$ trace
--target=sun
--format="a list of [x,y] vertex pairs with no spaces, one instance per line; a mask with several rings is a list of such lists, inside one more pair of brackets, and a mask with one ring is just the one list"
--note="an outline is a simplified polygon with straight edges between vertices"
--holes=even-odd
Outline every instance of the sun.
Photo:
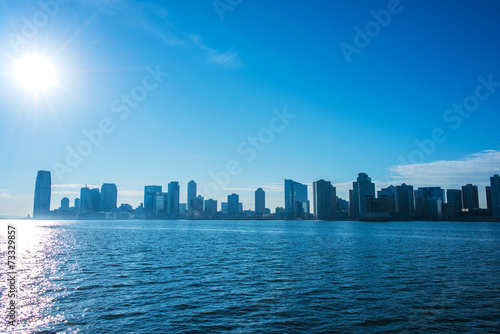
[[56,71],[49,60],[41,56],[29,55],[16,62],[14,72],[15,77],[21,86],[34,92],[42,91],[57,85]]

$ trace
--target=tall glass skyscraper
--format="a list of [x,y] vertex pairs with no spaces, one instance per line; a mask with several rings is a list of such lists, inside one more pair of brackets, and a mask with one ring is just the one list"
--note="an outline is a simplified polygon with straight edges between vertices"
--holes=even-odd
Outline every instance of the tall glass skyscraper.
[[187,191],[187,209],[189,212],[190,208],[190,202],[197,197],[197,185],[195,181],[191,180],[188,184]]
[[47,218],[50,213],[51,185],[51,175],[50,171],[38,171],[36,180],[34,197],[34,201],[33,218],[37,219],[42,218]]
[[170,216],[177,216],[179,213],[180,190],[180,188],[179,183],[174,181],[175,182],[170,182],[168,185],[168,206],[167,211]]
[[330,181],[326,181],[322,179],[313,183],[313,192],[314,218],[318,220],[329,220],[333,219],[337,210],[336,205],[336,188],[332,186]]
[[500,177],[497,173],[494,176],[490,178],[491,194],[492,209],[492,213],[493,219],[500,220]]
[[156,199],[156,195],[162,193],[162,186],[151,185],[149,186],[145,186],[144,195],[144,205],[145,213],[146,217],[153,217],[154,215],[154,206]]
[[291,180],[285,179],[285,211],[288,218],[305,218],[309,213],[309,203],[308,198],[307,185],[302,184]]

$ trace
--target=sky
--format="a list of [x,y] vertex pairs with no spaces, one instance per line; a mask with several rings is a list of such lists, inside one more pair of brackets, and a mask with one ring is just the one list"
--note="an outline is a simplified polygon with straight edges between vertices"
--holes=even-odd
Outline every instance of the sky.
[[[336,184],[338,196],[348,199],[348,190],[360,171],[369,174],[378,189],[390,185],[441,186],[447,190],[471,183],[479,186],[481,204],[485,205],[484,186],[489,185],[489,177],[500,172],[499,116],[500,104],[500,45],[498,41],[500,2],[491,0],[439,2],[429,0],[351,1],[204,1],[44,0],[38,1],[0,1],[0,216],[25,216],[32,213],[34,187],[37,170],[52,171],[52,209],[59,208],[61,197],[78,198],[81,185],[100,187],[101,183],[117,183],[120,203],[141,204],[145,185],[161,185],[166,189],[170,181],[180,182],[181,202],[185,202],[188,180],[196,180],[200,194],[224,202],[230,193],[238,193],[246,209],[253,209],[255,188],[266,189],[266,207],[284,206],[283,183],[286,178],[310,185],[321,178]],[[54,67],[56,85],[36,92],[21,83],[17,62],[29,56],[44,57]]]

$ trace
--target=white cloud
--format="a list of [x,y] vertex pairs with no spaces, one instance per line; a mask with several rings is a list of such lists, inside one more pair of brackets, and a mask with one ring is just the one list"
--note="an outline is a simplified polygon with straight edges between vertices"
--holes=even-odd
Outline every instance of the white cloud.
[[462,159],[448,161],[444,160],[428,163],[391,166],[388,170],[392,173],[391,178],[395,181],[404,182],[418,186],[430,186],[434,185],[446,187],[455,187],[469,183],[480,185],[485,185],[489,184],[489,178],[495,174],[500,174],[500,150],[487,150],[481,152],[468,155]]
[[95,185],[87,184],[88,185],[82,184],[54,184],[53,183],[52,188],[56,188],[73,189],[80,189],[85,187],[86,186],[89,188],[98,188],[102,187],[99,185]]

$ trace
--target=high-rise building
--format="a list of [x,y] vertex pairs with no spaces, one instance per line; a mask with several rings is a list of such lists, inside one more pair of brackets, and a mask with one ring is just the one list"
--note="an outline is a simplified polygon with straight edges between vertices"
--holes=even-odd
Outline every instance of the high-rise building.
[[258,188],[255,192],[255,213],[258,215],[263,215],[265,210],[265,192],[262,188]]
[[371,178],[365,173],[359,173],[356,184],[357,184],[357,192],[355,190],[354,193],[355,197],[357,193],[357,199],[359,206],[359,218],[366,218],[366,197],[370,196],[374,198],[375,196],[375,184],[371,182]]
[[69,198],[65,197],[61,199],[61,205],[60,209],[63,210],[69,210],[70,205],[70,201]]
[[175,182],[170,182],[168,185],[168,204],[167,213],[172,217],[178,216],[179,214],[180,189],[179,184],[180,183],[173,181]]
[[[387,197],[387,204],[388,212],[391,213],[395,212],[395,188],[392,184],[390,186],[386,188],[382,188],[381,190],[377,192],[377,197],[379,198],[383,197]],[[385,206],[385,199],[384,201],[384,208]]]
[[189,212],[190,203],[193,199],[197,197],[197,185],[195,181],[191,180],[188,184],[187,191],[187,209]]
[[145,186],[144,197],[144,208],[146,217],[153,217],[155,211],[154,208],[155,203],[156,199],[156,195],[162,193],[162,186],[151,185],[149,186]]
[[51,175],[50,171],[38,171],[36,181],[35,188],[34,197],[33,218],[37,219],[40,218],[47,218],[50,213],[51,185]]
[[306,218],[309,214],[309,205],[307,189],[307,185],[302,184],[291,180],[285,179],[285,209],[287,217],[292,218]]
[[415,214],[417,218],[424,219],[435,219],[441,217],[441,204],[444,203],[445,194],[444,190],[439,187],[422,187],[415,190]]
[[336,188],[332,186],[330,181],[326,181],[322,179],[313,183],[313,196],[314,214],[314,218],[318,220],[330,220],[334,218],[337,210],[337,203]]
[[205,201],[205,211],[204,209],[205,217],[208,218],[212,218],[216,217],[217,213],[217,201],[212,199],[209,199]]
[[479,209],[479,203],[478,188],[476,185],[468,184],[464,186],[462,186],[462,191],[463,209],[468,210],[466,211],[471,211],[475,209]]
[[497,173],[494,176],[490,178],[491,195],[492,207],[492,215],[493,219],[499,220],[500,218],[500,177]]
[[395,186],[395,211],[398,218],[403,219],[413,219],[415,210],[414,203],[414,195],[413,186],[403,183],[401,186]]
[[231,216],[236,216],[240,211],[239,195],[232,193],[234,194],[228,195],[228,214]]
[[75,198],[74,203],[74,207],[75,209],[79,209],[80,207],[80,198]]
[[99,188],[91,189],[86,186],[83,188],[81,188],[80,199],[80,207],[82,211],[93,211],[95,212],[100,211],[100,192]]
[[354,219],[355,218],[359,218],[359,202],[357,199],[357,183],[353,181],[353,189],[349,190],[349,217]]
[[455,214],[459,212],[462,212],[462,190],[456,189],[449,189],[446,191],[447,199],[447,204],[449,204],[453,205],[452,215],[453,214]]
[[486,198],[487,208],[488,210],[492,210],[492,206],[491,191],[491,186],[487,186],[485,187],[486,193]]
[[117,186],[114,184],[104,183],[101,187],[101,194],[100,198],[101,202],[101,210],[108,212],[115,210],[117,207]]

